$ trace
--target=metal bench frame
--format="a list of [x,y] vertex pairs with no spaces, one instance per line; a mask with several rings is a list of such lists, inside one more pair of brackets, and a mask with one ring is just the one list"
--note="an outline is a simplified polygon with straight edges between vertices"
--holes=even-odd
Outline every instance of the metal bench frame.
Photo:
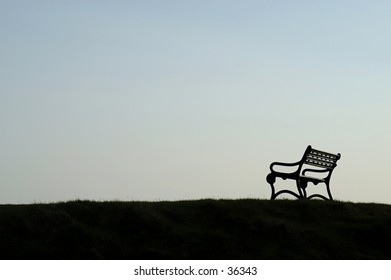
[[[333,200],[329,185],[331,176],[334,169],[337,165],[336,162],[340,159],[341,155],[339,154],[332,154],[314,149],[310,146],[308,146],[301,160],[294,163],[273,162],[270,166],[271,173],[267,174],[266,180],[270,185],[272,190],[271,197],[272,201],[282,194],[289,194],[294,196],[299,199],[305,199],[320,198],[326,200]],[[276,178],[281,178],[284,180],[288,179],[295,180],[298,193],[286,189],[276,192],[274,185]],[[323,182],[326,186],[328,197],[320,194],[314,194],[307,197],[306,189],[310,181],[312,184],[317,185]],[[287,173],[274,170],[276,166],[291,167],[297,166],[297,169],[293,172]],[[320,175],[324,174],[324,176],[316,177],[307,176],[306,173],[313,173]],[[313,166],[317,169],[306,168],[306,166]]]

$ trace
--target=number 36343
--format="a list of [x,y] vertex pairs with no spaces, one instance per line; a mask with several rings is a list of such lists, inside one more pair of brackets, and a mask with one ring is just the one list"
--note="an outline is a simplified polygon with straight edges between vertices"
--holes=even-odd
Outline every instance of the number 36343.
[[257,267],[228,267],[228,271],[227,274],[230,275],[257,275]]

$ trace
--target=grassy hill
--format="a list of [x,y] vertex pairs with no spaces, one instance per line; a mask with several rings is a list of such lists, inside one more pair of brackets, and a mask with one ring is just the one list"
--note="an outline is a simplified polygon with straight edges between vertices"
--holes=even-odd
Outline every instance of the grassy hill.
[[6,259],[391,259],[391,206],[387,205],[338,202],[286,200],[269,201],[261,200],[200,200],[196,201],[161,202],[101,202],[81,201],[47,204],[15,205],[0,205],[0,259]]

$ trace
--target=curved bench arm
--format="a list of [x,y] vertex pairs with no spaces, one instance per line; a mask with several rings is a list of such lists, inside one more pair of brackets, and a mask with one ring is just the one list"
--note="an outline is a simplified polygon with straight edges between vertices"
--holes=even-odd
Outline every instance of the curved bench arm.
[[330,172],[330,170],[326,169],[305,169],[302,171],[302,175],[306,176],[305,175],[306,172],[310,172],[321,173]]
[[304,176],[305,178],[307,172],[319,173],[323,173],[324,174],[314,175],[316,174],[312,175],[316,177],[316,178],[328,181],[331,174],[331,171],[327,169],[322,170],[320,169],[304,169],[302,172],[302,176]]
[[[281,172],[274,170],[274,166],[278,165],[279,166],[283,166],[287,167],[298,166],[300,167],[301,161],[293,163],[274,162],[270,165],[270,167],[271,172],[276,172],[281,173]],[[299,170],[294,171],[296,172]]]

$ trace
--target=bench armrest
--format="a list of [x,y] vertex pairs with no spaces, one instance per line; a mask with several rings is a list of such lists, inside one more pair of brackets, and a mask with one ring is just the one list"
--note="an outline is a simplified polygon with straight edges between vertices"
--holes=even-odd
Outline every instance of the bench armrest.
[[[272,172],[276,172],[281,173],[281,172],[274,170],[274,166],[278,166],[291,167],[296,166],[300,167],[301,162],[299,161],[300,162],[291,163],[275,162],[273,162],[270,166],[271,173]],[[295,170],[295,172],[299,171],[297,170],[299,169]]]
[[321,175],[322,179],[326,179],[330,174],[330,170],[326,169],[305,169],[302,171],[302,175],[305,176],[306,176],[305,174],[306,172],[321,173],[328,173],[326,177],[326,174],[324,177],[322,176]]
[[319,173],[330,172],[330,170],[326,169],[305,169],[302,171],[302,175],[305,175],[306,172],[314,172]]

